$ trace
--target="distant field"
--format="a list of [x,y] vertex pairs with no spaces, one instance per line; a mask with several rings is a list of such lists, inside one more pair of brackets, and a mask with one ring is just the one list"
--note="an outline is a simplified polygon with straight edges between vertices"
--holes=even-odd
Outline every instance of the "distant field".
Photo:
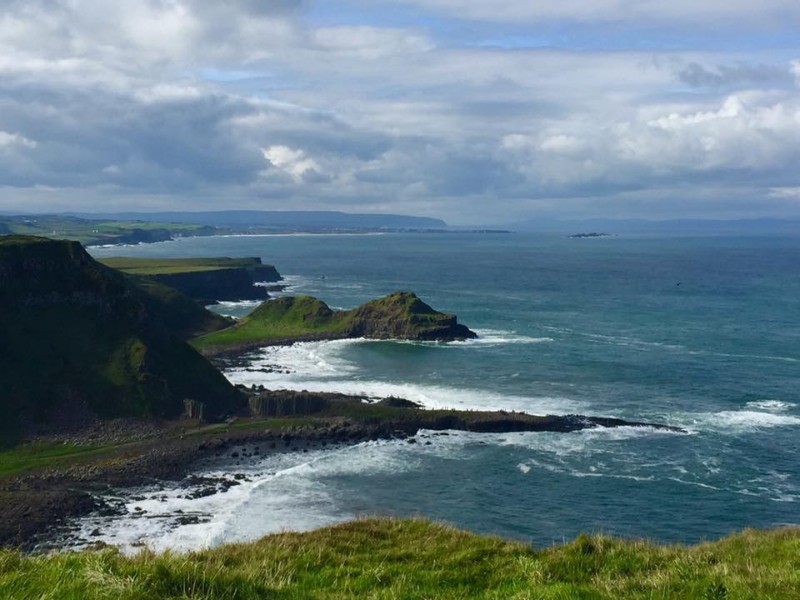
[[800,597],[800,530],[745,531],[720,541],[694,546],[662,546],[640,541],[627,541],[606,536],[581,536],[571,543],[543,549],[494,537],[477,535],[421,520],[368,519],[305,533],[286,533],[269,536],[253,543],[225,545],[214,549],[185,554],[143,552],[128,558],[111,549],[24,557],[16,551],[0,551],[0,598],[136,599],[141,598],[188,599],[414,598],[571,599],[700,599],[717,600],[750,599],[795,599]]
[[208,235],[214,232],[214,228],[194,224],[111,220],[92,220],[73,217],[48,215],[30,215],[28,216],[0,216],[0,234],[11,234],[41,236],[56,239],[66,239],[75,240],[87,245],[150,242],[168,239],[172,236],[193,235]]
[[143,258],[121,257],[111,257],[99,259],[103,264],[130,274],[139,275],[161,275],[183,273],[212,271],[228,269],[262,267],[261,263],[255,258],[229,258],[225,257],[213,258]]

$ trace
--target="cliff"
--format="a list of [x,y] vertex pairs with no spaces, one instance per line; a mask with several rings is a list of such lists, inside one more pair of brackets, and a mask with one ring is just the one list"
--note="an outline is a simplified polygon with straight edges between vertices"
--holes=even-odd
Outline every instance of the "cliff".
[[457,316],[436,311],[411,292],[400,291],[366,303],[353,310],[335,312],[323,302],[310,296],[284,297],[264,302],[247,317],[230,328],[196,338],[192,343],[206,355],[243,350],[264,345],[312,340],[355,338],[448,341],[468,339],[477,337],[475,333],[457,322]]
[[207,304],[227,300],[263,300],[268,297],[267,290],[262,286],[254,285],[261,282],[276,282],[283,279],[274,266],[263,264],[259,257],[235,258],[197,258],[181,259],[112,257],[100,260],[106,265],[120,270],[127,274],[155,281],[176,289],[199,302]]
[[210,363],[191,348],[183,338],[223,327],[228,321],[205,310],[177,292],[153,282],[142,284],[93,260],[79,243],[20,236],[0,236],[0,313],[3,319],[0,336],[0,433],[8,437],[43,427],[59,429],[82,425],[94,419],[129,416],[148,417],[177,417],[182,411],[186,397],[205,403],[207,416],[218,417],[241,408],[245,400]]

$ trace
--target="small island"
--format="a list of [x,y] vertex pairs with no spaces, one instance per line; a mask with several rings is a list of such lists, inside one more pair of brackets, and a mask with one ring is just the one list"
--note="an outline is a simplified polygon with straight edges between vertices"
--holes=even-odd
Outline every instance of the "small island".
[[579,239],[592,238],[600,238],[611,237],[611,234],[598,232],[589,232],[587,233],[578,233],[572,234],[567,237],[572,238]]

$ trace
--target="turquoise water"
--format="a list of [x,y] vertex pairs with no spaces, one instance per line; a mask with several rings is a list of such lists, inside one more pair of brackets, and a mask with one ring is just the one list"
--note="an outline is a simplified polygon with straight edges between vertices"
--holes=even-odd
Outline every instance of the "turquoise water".
[[[302,529],[367,514],[423,515],[465,527],[546,544],[589,531],[684,542],[718,537],[736,529],[800,522],[800,238],[691,238],[619,237],[587,239],[515,234],[389,234],[354,236],[286,236],[198,238],[131,248],[93,249],[95,256],[260,256],[287,277],[291,293],[313,293],[335,307],[351,307],[396,289],[412,290],[437,309],[455,313],[481,336],[474,342],[447,344],[353,341],[303,344],[253,353],[250,367],[227,372],[232,381],[280,387],[403,396],[430,406],[521,409],[536,413],[578,413],[657,421],[686,428],[687,435],[637,429],[598,430],[565,434],[420,434],[417,445],[390,441],[255,465],[256,484],[231,496],[225,511],[207,507],[217,521],[213,540],[196,541],[190,529],[181,531],[185,546],[246,538],[283,528]],[[218,310],[241,315],[248,307],[224,306]]]

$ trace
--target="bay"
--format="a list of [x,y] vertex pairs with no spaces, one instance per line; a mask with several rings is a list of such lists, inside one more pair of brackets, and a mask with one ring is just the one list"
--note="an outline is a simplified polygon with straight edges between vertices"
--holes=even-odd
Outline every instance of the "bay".
[[[142,539],[162,547],[187,548],[246,539],[287,528],[301,530],[364,515],[423,515],[473,530],[549,544],[589,530],[676,543],[715,538],[746,526],[767,527],[800,522],[800,396],[800,237],[614,237],[577,239],[554,235],[512,234],[411,234],[311,235],[189,238],[158,244],[91,250],[95,256],[258,256],[284,274],[291,294],[312,294],[334,307],[349,308],[394,290],[411,290],[439,310],[453,312],[480,335],[479,340],[448,344],[361,340],[302,344],[259,351],[250,355],[250,366],[225,373],[234,382],[283,388],[401,396],[434,407],[522,410],[535,413],[580,413],[661,422],[686,428],[687,435],[642,429],[597,430],[563,434],[419,434],[418,443],[380,442],[307,455],[268,457],[250,466],[253,482],[222,501],[206,500],[213,525],[159,529],[154,518],[145,531],[126,522],[107,527],[109,541],[123,544]],[[225,305],[216,309],[240,316],[253,307]],[[173,510],[180,503],[178,490],[162,510]]]

